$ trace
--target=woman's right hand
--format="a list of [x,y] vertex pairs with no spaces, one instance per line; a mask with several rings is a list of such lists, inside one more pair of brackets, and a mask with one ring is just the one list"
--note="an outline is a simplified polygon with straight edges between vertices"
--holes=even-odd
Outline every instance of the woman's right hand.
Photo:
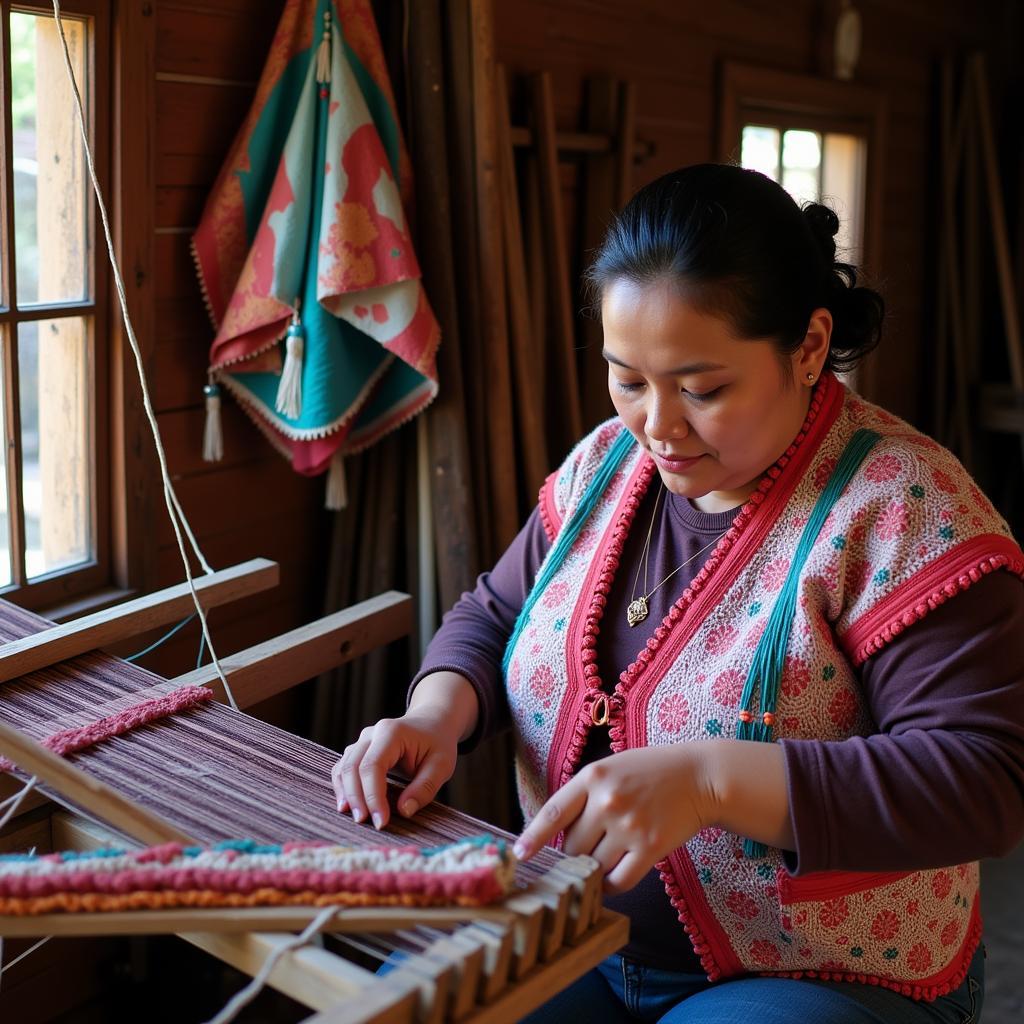
[[387,772],[397,766],[410,780],[399,799],[398,809],[403,816],[410,817],[435,797],[440,788],[452,775],[456,764],[458,744],[463,730],[447,706],[433,704],[420,704],[398,719],[384,719],[362,730],[358,740],[346,748],[341,758],[332,768],[332,780],[340,812],[350,811],[356,823],[370,819],[378,830],[387,824],[390,814],[387,798]]

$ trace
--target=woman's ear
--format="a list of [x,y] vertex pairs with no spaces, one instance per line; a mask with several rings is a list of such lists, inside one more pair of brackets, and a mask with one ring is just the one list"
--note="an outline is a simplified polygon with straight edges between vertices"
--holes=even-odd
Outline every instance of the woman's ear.
[[819,307],[812,312],[804,338],[800,345],[791,355],[794,377],[798,382],[809,385],[813,384],[820,376],[827,360],[833,324],[832,314],[827,308]]

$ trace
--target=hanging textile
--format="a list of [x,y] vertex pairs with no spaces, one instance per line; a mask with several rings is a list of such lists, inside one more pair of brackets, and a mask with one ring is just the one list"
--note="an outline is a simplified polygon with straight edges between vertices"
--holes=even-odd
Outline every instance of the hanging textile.
[[227,389],[299,473],[317,475],[343,455],[364,449],[423,409],[437,395],[436,353],[440,331],[423,289],[403,207],[411,191],[411,177],[377,30],[368,0],[287,0],[252,106],[209,197],[192,242],[197,271],[217,334],[210,349],[205,457],[214,461],[222,455],[218,416],[221,386]]

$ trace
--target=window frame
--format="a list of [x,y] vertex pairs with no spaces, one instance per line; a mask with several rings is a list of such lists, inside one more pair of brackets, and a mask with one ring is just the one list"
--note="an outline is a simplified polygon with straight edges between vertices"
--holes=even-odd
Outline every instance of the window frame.
[[743,124],[758,124],[786,130],[807,129],[823,134],[838,133],[857,135],[867,140],[867,158],[865,172],[865,206],[862,262],[873,277],[881,277],[882,231],[887,103],[883,92],[860,84],[729,61],[722,66],[719,94],[720,98],[718,152],[722,162],[738,162]]
[[[52,7],[41,0],[35,2],[0,0],[0,42],[2,46],[2,74],[0,90],[5,158],[0,183],[0,271],[6,305],[0,303],[0,332],[3,338],[3,384],[5,391],[6,464],[8,477],[12,582],[0,589],[1,597],[36,611],[79,599],[111,582],[110,458],[109,385],[110,281],[100,223],[91,183],[87,180],[87,226],[89,245],[86,300],[19,306],[16,291],[16,255],[14,251],[13,136],[9,99],[11,94],[10,13],[23,12],[52,18]],[[20,323],[78,316],[86,318],[87,385],[92,413],[86,447],[90,457],[91,494],[89,508],[93,555],[87,560],[27,580],[24,565],[25,543],[17,331]],[[62,0],[62,16],[89,19],[86,64],[89,81],[88,127],[97,176],[103,188],[109,180],[110,119],[110,5],[104,0]]]

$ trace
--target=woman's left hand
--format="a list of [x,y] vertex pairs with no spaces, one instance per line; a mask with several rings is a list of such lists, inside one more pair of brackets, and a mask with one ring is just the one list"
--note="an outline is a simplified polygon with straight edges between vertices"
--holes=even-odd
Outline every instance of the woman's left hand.
[[659,861],[687,841],[710,821],[713,796],[699,752],[700,743],[625,750],[586,766],[546,802],[514,846],[517,857],[527,860],[560,832],[566,833],[562,850],[569,855],[588,854],[598,859],[605,873],[605,889],[611,892],[623,892],[633,887]]

